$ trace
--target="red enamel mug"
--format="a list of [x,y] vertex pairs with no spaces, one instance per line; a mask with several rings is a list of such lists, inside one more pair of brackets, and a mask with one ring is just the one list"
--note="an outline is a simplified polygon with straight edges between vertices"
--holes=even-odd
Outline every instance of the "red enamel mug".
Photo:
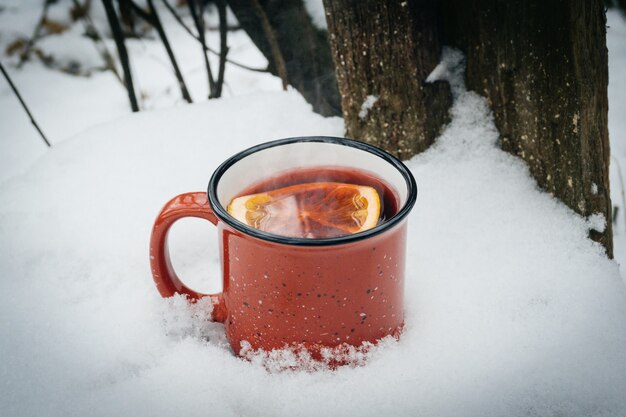
[[[250,148],[235,155],[219,166],[210,180],[207,192],[192,192],[179,195],[168,202],[157,217],[152,232],[150,247],[151,268],[156,285],[163,298],[182,293],[192,300],[209,297],[213,306],[210,319],[224,323],[226,335],[236,355],[242,354],[243,347],[248,351],[269,351],[275,349],[304,349],[317,359],[324,348],[359,347],[365,342],[374,343],[387,336],[399,337],[403,326],[403,297],[407,217],[416,200],[417,188],[412,174],[398,159],[371,145],[347,139],[327,137],[303,137],[273,141]],[[366,173],[392,191],[395,207],[392,214],[373,228],[355,234],[317,239],[280,236],[259,230],[237,220],[228,213],[227,206],[234,197],[265,178],[279,178],[278,187],[300,182],[297,173],[319,169],[323,176],[326,168],[345,174],[344,182],[359,183],[359,178],[349,174],[355,170]],[[167,234],[172,224],[183,217],[196,217],[205,219],[217,226],[223,285],[222,292],[215,294],[201,294],[187,287],[175,273],[168,253]]]

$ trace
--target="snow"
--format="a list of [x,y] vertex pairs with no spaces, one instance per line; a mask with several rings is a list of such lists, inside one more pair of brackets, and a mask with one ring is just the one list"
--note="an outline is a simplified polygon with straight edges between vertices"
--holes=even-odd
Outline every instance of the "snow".
[[241,355],[253,365],[264,368],[270,373],[278,373],[296,369],[299,372],[328,371],[332,363],[346,363],[353,367],[366,365],[382,350],[390,348],[398,342],[393,336],[387,336],[375,342],[364,342],[358,346],[343,344],[333,348],[325,348],[321,350],[322,360],[314,360],[309,352],[290,348],[267,351],[259,350],[253,350],[249,342],[241,341],[242,346]]
[[[46,55],[51,57],[55,65],[69,69],[75,67],[78,72],[85,75],[90,75],[90,73],[104,67],[103,61],[94,42],[83,35],[85,31],[84,26],[80,25],[73,25],[63,33],[43,38],[35,45]],[[116,50],[110,49],[111,54]]]
[[[23,165],[2,165],[0,189],[0,416],[116,416],[123,415],[170,416],[318,416],[626,416],[626,290],[618,268],[586,234],[600,225],[601,218],[583,219],[539,189],[522,161],[496,148],[497,132],[484,98],[465,90],[458,77],[462,57],[447,49],[443,77],[455,80],[452,120],[431,149],[407,162],[417,179],[420,195],[409,220],[405,332],[399,342],[386,341],[372,351],[362,366],[326,370],[311,363],[309,371],[279,371],[287,359],[280,351],[243,360],[233,357],[220,324],[206,322],[207,302],[189,306],[180,296],[165,300],[157,294],[150,273],[147,246],[153,219],[167,199],[181,192],[205,189],[211,173],[226,157],[256,143],[283,137],[307,135],[343,135],[342,120],[317,116],[296,92],[268,92],[277,80],[262,73],[241,88],[238,78],[230,78],[238,92],[223,99],[182,105],[175,89],[150,103],[158,109],[129,115],[123,91],[103,72],[84,79],[50,71],[34,63],[11,73],[50,132],[55,147],[47,151],[25,122],[1,83],[0,155],[13,146],[23,146]],[[170,239],[174,265],[187,284],[201,291],[219,291],[219,253],[214,227],[199,219],[188,219],[174,225]],[[626,79],[615,66],[626,64],[626,52],[617,39],[626,33],[626,24],[609,12],[611,139],[615,156],[623,162],[625,122],[614,111],[626,105],[626,88],[615,91]],[[159,45],[142,42],[133,51],[137,63],[157,53]],[[616,238],[616,259],[626,259],[623,230]],[[189,75],[196,55],[190,49],[184,63]],[[198,83],[193,91],[201,91],[201,56],[197,59]],[[158,84],[156,74],[150,92],[162,88],[167,76]],[[87,103],[81,95],[99,98]]]
[[[55,71],[44,71],[40,64],[28,64],[18,71],[7,68],[13,80],[41,128],[54,146],[61,138],[73,136],[91,126],[128,114],[127,99],[123,90],[119,88],[113,75],[109,73],[96,73],[89,78],[73,76]],[[0,124],[0,164],[3,168],[0,172],[0,181],[23,171],[46,152],[46,147],[7,84],[2,80],[0,84],[0,105],[3,109],[2,119],[10,122]],[[93,99],[100,96],[108,97],[104,100]]]
[[443,60],[438,63],[425,80],[425,82],[430,83],[437,81],[446,79],[448,71],[447,67],[448,63]]
[[601,233],[605,231],[606,227],[606,220],[603,214],[599,213],[595,213],[591,215],[587,218],[587,220],[588,226],[590,230],[594,230]]
[[304,5],[307,12],[311,18],[313,24],[317,29],[322,30],[327,30],[327,25],[325,11],[324,9],[323,0],[304,0]]
[[615,258],[621,265],[622,276],[626,278],[626,199],[625,195],[626,185],[626,117],[626,74],[623,70],[626,66],[626,17],[614,9],[607,13],[607,46],[609,50],[609,86],[608,90],[609,102],[609,129],[611,152],[610,179],[612,205],[618,207],[616,223],[613,228]]
[[366,118],[369,111],[375,104],[378,101],[379,97],[374,95],[368,95],[362,104],[360,110],[358,114],[358,116],[362,121]]
[[458,50],[444,46],[442,50],[442,58],[425,80],[426,83],[431,83],[444,80],[450,84],[453,97],[457,98],[459,94],[465,90],[464,78],[461,76],[464,70],[463,63],[463,54]]

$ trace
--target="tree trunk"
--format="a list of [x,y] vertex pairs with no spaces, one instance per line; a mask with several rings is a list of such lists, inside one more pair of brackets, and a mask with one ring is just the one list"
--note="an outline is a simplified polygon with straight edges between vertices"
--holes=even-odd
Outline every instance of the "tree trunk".
[[[279,49],[284,60],[289,84],[296,88],[313,107],[316,112],[326,116],[341,114],[339,96],[330,49],[325,31],[317,29],[305,9],[303,0],[258,0],[276,36]],[[260,16],[251,0],[228,0],[228,4],[243,28],[270,63],[269,69],[273,74],[278,75],[278,69],[275,63],[275,55],[264,31]]]
[[606,227],[603,231],[591,231],[591,237],[605,246],[608,255],[612,258],[612,215],[609,186],[608,100],[607,96],[608,70],[604,5],[601,0],[578,1],[556,0],[476,0],[460,2],[452,0],[460,8],[447,7],[459,14],[446,22],[453,27],[452,41],[460,43],[467,54],[467,87],[486,96],[494,112],[496,124],[501,133],[501,148],[524,159],[540,187],[554,195],[575,211],[585,217],[597,213],[604,216]]
[[349,0],[324,0],[327,16],[329,36],[336,68],[346,129],[346,135],[378,146],[403,159],[407,159],[429,147],[438,135],[441,127],[448,120],[448,110],[451,104],[451,95],[447,83],[424,84],[424,80],[439,62],[441,50],[438,33],[435,2],[426,0],[403,1]]

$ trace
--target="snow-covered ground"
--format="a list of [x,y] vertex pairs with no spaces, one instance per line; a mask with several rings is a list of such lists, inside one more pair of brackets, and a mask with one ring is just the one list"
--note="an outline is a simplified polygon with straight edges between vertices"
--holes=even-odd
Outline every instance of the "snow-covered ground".
[[[211,173],[221,161],[241,149],[266,140],[299,135],[342,135],[342,120],[317,116],[296,92],[280,92],[280,82],[264,74],[226,75],[233,89],[228,98],[189,105],[181,104],[170,72],[154,76],[150,97],[143,106],[158,109],[129,115],[123,89],[102,72],[85,79],[53,72],[34,62],[11,72],[55,146],[45,149],[1,82],[0,164],[3,181],[0,193],[0,416],[172,416],[277,416],[342,415],[472,416],[626,416],[626,291],[617,263],[607,259],[598,246],[586,238],[589,223],[537,189],[523,162],[497,149],[497,133],[483,98],[459,89],[450,124],[432,149],[406,163],[418,179],[420,193],[409,223],[405,332],[401,340],[375,351],[366,366],[328,371],[271,373],[259,365],[232,357],[220,324],[206,323],[198,307],[190,307],[180,298],[161,300],[154,287],[147,258],[147,242],[154,217],[168,198],[181,192],[204,189]],[[202,221],[188,219],[174,226],[171,239],[175,267],[191,286],[204,291],[220,290],[217,245],[213,228]],[[626,24],[611,12],[609,19],[611,137],[614,154],[626,169],[626,87],[626,78],[620,71],[626,64]],[[185,75],[200,74],[193,90],[200,100],[204,90],[201,59],[192,42],[183,64]],[[160,44],[143,41],[130,58],[151,68]],[[259,66],[264,62],[242,33],[240,61]],[[624,259],[625,222],[616,225],[616,258]],[[8,16],[0,12],[0,41],[6,42]],[[614,202],[619,196],[615,167],[611,168]],[[13,25],[28,34],[32,24]],[[12,11],[19,15],[21,9],[15,0]],[[170,81],[172,89],[157,93]]]
[[[50,6],[50,16],[57,22],[70,26],[68,31],[42,39],[35,44],[44,54],[53,56],[58,65],[77,63],[84,73],[91,73],[89,77],[70,75],[57,70],[47,69],[37,58],[26,62],[19,71],[14,68],[20,58],[15,54],[9,58],[3,54],[0,58],[48,139],[54,144],[72,137],[89,127],[116,119],[130,112],[126,90],[111,72],[98,71],[105,65],[93,41],[85,36],[83,25],[79,22],[72,24],[68,16],[71,2],[66,1]],[[163,46],[156,36],[152,35],[151,39],[128,39],[127,43],[135,85],[142,110],[185,105],[172,69]],[[3,77],[0,81],[0,108],[2,112],[0,127],[0,182],[24,171],[46,152],[46,148]],[[178,24],[167,10],[159,7],[160,15],[192,98],[196,101],[206,101],[208,94],[208,84],[203,57],[199,44]],[[40,14],[41,0],[1,0],[0,5],[0,51],[4,51],[18,38],[30,38]],[[223,96],[228,97],[256,92],[281,90],[281,81],[267,73],[252,72],[227,63]],[[267,61],[242,30],[228,33],[229,59],[256,68],[266,68]],[[91,17],[102,34],[109,33],[108,26],[101,1],[93,1]],[[206,31],[207,44],[219,50],[219,36],[217,31]],[[210,64],[215,77],[219,59],[209,53]],[[116,51],[114,42],[107,37],[106,44],[111,54]],[[214,13],[207,21],[207,26],[217,26],[217,17]],[[182,13],[188,26],[194,26],[184,8]]]

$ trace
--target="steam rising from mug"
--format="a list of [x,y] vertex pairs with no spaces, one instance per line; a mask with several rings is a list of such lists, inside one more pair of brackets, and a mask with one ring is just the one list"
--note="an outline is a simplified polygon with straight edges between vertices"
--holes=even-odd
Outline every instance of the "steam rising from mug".
[[377,156],[352,147],[344,146],[338,146],[333,143],[307,142],[296,142],[285,145],[267,148],[260,150],[233,163],[221,177],[217,187],[217,199],[222,206],[226,207],[239,191],[245,189],[261,179],[272,177],[277,174],[291,169],[324,166],[354,167],[369,171],[378,177],[386,180],[398,193],[401,207],[406,203],[410,189],[401,173],[388,163]]

